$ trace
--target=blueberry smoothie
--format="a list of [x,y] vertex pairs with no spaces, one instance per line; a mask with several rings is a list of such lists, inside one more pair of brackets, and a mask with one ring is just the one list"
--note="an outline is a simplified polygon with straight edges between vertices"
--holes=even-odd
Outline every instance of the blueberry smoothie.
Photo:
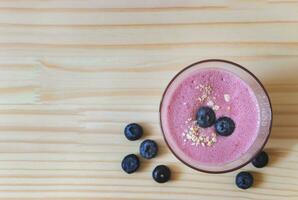
[[[216,172],[227,171],[247,163],[250,158],[262,148],[266,141],[270,131],[271,123],[271,109],[269,100],[267,95],[263,94],[259,97],[256,94],[256,90],[254,86],[260,84],[253,78],[250,80],[244,80],[247,73],[242,77],[238,76],[238,72],[230,69],[238,68],[231,63],[219,61],[206,62],[195,64],[195,65],[183,71],[176,76],[169,85],[164,94],[160,110],[161,124],[165,139],[170,148],[178,158],[191,167],[204,171]],[[265,130],[260,142],[258,138],[260,131],[262,125]],[[267,113],[262,114],[263,108],[267,104]],[[264,100],[266,104],[260,103],[260,98]],[[263,116],[268,116],[265,120]]]

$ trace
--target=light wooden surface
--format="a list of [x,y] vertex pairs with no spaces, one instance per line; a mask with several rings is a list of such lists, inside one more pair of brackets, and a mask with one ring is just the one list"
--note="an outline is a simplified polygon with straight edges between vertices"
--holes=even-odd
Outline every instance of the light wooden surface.
[[[0,0],[0,199],[103,199],[107,200],[116,199],[191,199],[218,200],[245,199],[258,200],[277,199],[298,200],[298,194],[298,0],[113,0]],[[177,161],[165,146],[158,123],[158,108],[163,90],[172,76],[185,66],[199,60],[208,58],[218,58],[232,60],[245,66],[259,77],[268,89],[273,102],[274,112],[274,122],[272,136],[266,148],[270,155],[270,166],[263,169],[256,169],[249,165],[243,169],[253,171],[256,179],[255,187],[246,191],[240,191],[233,185],[236,172],[220,175],[212,175],[200,173],[188,168]],[[142,161],[142,167],[138,173],[131,175],[124,174],[120,168],[120,161],[127,153],[137,153],[139,142],[128,142],[122,135],[124,126],[130,122],[140,122],[146,130],[146,137],[158,141],[161,151],[160,155],[152,161]],[[167,164],[172,168],[174,180],[164,185],[157,184],[151,178],[151,171],[156,164]]]

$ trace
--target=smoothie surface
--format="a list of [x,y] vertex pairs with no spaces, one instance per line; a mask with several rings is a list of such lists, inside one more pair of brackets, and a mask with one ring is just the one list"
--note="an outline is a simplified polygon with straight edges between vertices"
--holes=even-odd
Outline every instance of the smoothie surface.
[[[247,152],[257,137],[260,119],[260,112],[256,97],[249,85],[233,73],[223,69],[214,68],[210,69],[199,69],[189,74],[180,74],[180,76],[184,76],[178,85],[176,85],[172,93],[163,104],[167,110],[162,121],[166,120],[166,128],[170,134],[166,139],[175,144],[175,148],[179,148],[179,152],[183,152],[183,155],[176,155],[179,157],[187,156],[195,162],[202,163],[206,165],[220,165],[228,163],[238,159]],[[230,117],[235,123],[236,127],[232,135],[225,137],[216,134],[214,126],[207,128],[201,128],[197,127],[195,119],[197,110],[202,106],[210,106],[215,112],[217,118],[224,116]]]

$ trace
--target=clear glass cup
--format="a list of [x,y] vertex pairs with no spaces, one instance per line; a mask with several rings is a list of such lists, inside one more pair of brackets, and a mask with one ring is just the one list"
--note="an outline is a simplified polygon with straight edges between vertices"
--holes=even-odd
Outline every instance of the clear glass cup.
[[[164,92],[162,98],[160,105],[160,123],[162,132],[165,140],[168,146],[174,155],[181,161],[188,166],[195,169],[203,172],[212,173],[223,173],[232,171],[240,168],[249,163],[264,147],[269,137],[271,131],[272,123],[272,108],[268,93],[258,78],[252,73],[245,68],[235,63],[224,60],[213,59],[207,60],[200,61],[189,66],[180,71],[170,82]],[[163,118],[165,118],[167,111],[166,106],[163,106],[164,101],[167,101],[168,95],[179,83],[187,74],[191,73],[200,69],[208,69],[208,68],[213,69],[215,68],[219,69],[223,69],[231,72],[235,74],[249,85],[255,94],[257,101],[259,105],[260,115],[260,125],[258,133],[256,138],[254,142],[245,154],[238,159],[226,164],[222,165],[208,165],[200,163],[197,163],[186,156],[180,156],[184,154],[181,149],[175,147],[174,141],[168,139],[171,135],[170,131],[165,128]]]

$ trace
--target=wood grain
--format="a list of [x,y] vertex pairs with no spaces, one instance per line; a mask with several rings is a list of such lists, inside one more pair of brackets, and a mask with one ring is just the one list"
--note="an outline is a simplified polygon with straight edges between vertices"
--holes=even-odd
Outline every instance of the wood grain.
[[[298,54],[298,1],[290,0],[122,0],[0,0],[0,199],[10,200],[17,199],[175,199],[224,199],[270,200],[277,199],[298,200],[298,195]],[[181,164],[169,151],[166,147],[159,128],[158,109],[162,93],[169,80],[182,68],[196,61],[209,58],[218,58],[232,60],[245,66],[260,78],[270,93],[274,110],[274,121],[272,135],[266,148],[270,155],[270,165],[263,169],[256,169],[249,165],[243,169],[253,171],[256,179],[255,187],[246,191],[240,191],[234,185],[235,172],[219,175],[211,175],[197,172]],[[122,132],[125,125],[130,122],[139,122],[145,127],[145,138],[151,138],[157,141],[161,149],[160,156],[151,161],[142,161],[140,172],[132,175],[125,175],[120,168],[120,161],[127,153],[137,153],[139,142],[128,142],[123,136]],[[174,180],[164,185],[155,184],[151,178],[152,168],[158,164],[167,164],[172,168]]]

